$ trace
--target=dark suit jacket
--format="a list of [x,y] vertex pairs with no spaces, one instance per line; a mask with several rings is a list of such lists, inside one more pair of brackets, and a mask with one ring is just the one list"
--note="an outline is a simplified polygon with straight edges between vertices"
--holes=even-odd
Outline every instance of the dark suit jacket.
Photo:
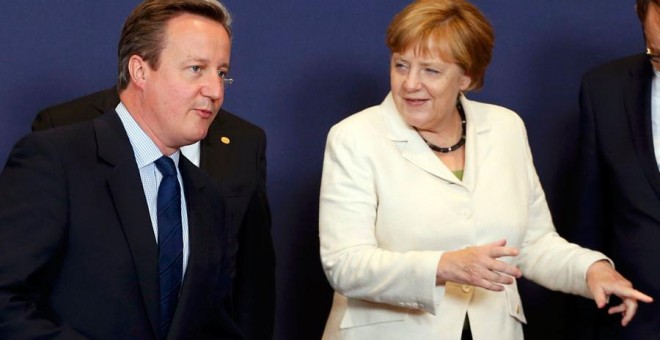
[[[30,135],[19,141],[11,153],[0,179],[0,302],[0,339],[58,338],[127,339],[156,339],[159,318],[158,252],[138,169],[128,137],[116,113],[109,113],[93,121]],[[179,166],[184,186],[189,219],[190,255],[178,307],[167,339],[241,338],[229,315],[229,304],[231,284],[229,264],[234,261],[228,247],[233,238],[224,225],[223,199],[211,178],[182,156]]]
[[[247,339],[272,339],[274,323],[275,293],[275,258],[271,234],[271,217],[266,192],[266,161],[265,157],[266,139],[262,129],[224,110],[220,111],[210,127],[207,136],[201,143],[200,167],[218,182],[224,192],[226,203],[226,225],[237,234],[239,242],[232,251],[237,252],[233,297],[233,317]],[[114,87],[43,110],[38,115],[32,126],[33,130],[41,130],[93,119],[106,111],[113,110],[120,101]],[[223,136],[228,138],[228,145],[222,141]]]
[[597,338],[632,339],[658,339],[660,334],[660,280],[660,175],[654,153],[651,125],[651,83],[653,75],[651,64],[644,55],[636,55],[609,63],[585,74],[582,81],[580,96],[581,113],[580,165],[576,178],[580,191],[575,229],[571,238],[582,245],[600,250],[612,257],[619,271],[632,282],[636,288],[654,297],[657,301],[652,304],[640,303],[637,314],[630,325],[624,328],[620,327],[620,315],[613,318],[604,317],[605,311],[601,312],[602,326],[610,329],[598,331]]

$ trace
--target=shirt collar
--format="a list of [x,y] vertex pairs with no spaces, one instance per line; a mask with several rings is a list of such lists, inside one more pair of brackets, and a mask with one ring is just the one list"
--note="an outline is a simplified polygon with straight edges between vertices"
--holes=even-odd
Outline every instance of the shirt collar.
[[[144,132],[131,115],[121,101],[115,109],[126,131],[133,149],[138,168],[142,168],[153,163],[156,160],[163,156],[162,153],[150,137]],[[180,153],[178,150],[170,156],[178,167]]]

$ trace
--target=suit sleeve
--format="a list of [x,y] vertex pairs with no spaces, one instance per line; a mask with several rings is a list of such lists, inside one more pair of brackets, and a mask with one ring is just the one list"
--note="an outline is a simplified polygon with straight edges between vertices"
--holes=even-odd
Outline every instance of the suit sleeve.
[[0,259],[0,339],[46,338],[51,339],[79,339],[83,337],[72,329],[57,322],[47,309],[48,299],[47,293],[58,273],[65,246],[67,215],[67,196],[61,163],[51,145],[46,139],[33,134],[20,141],[12,151],[0,179],[0,248],[2,252]]
[[42,131],[51,128],[55,126],[53,122],[52,115],[52,111],[48,109],[44,109],[38,113],[35,119],[32,123],[31,127],[32,131]]
[[234,299],[236,323],[243,332],[246,339],[272,339],[274,326],[275,302],[275,256],[271,231],[271,214],[267,196],[266,183],[267,166],[266,161],[266,136],[260,129],[256,158],[257,188],[250,199],[246,213],[238,237],[239,248],[237,256],[237,270],[236,274]]
[[523,144],[530,192],[529,197],[529,210],[528,225],[518,259],[518,263],[523,274],[528,278],[550,289],[591,298],[591,294],[586,283],[586,273],[590,265],[599,260],[609,260],[605,255],[569,242],[556,232],[543,190],[534,166],[524,126],[520,120],[521,146]]
[[339,293],[349,297],[401,307],[419,309],[434,313],[436,309],[434,298],[437,265],[443,251],[392,251],[379,247],[375,229],[378,204],[374,172],[379,170],[370,166],[368,153],[361,149],[356,136],[360,136],[359,129],[352,129],[350,125],[336,125],[329,132],[325,152],[321,185],[319,219],[321,261],[326,275],[333,288]]
[[580,91],[580,106],[578,156],[578,166],[575,178],[576,198],[576,203],[572,212],[573,224],[569,231],[570,239],[584,246],[609,253],[607,240],[612,240],[611,231],[606,229],[606,213],[610,209],[605,209],[603,177],[603,172],[598,149],[598,142],[596,132],[596,121],[590,82],[586,76],[582,81]]

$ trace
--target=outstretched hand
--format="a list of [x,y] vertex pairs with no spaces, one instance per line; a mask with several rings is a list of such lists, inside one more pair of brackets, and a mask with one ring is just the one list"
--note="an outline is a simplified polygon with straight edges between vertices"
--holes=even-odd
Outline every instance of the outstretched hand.
[[449,281],[461,284],[468,284],[494,291],[503,291],[502,285],[513,284],[515,278],[521,277],[521,272],[517,267],[497,259],[506,256],[517,256],[519,251],[515,248],[507,247],[505,239],[478,246],[474,246],[459,250],[445,252],[441,257],[437,267],[436,276],[436,285],[442,285]]
[[587,283],[596,303],[599,308],[604,308],[609,302],[609,297],[613,295],[617,296],[622,300],[621,304],[608,308],[608,314],[622,313],[622,318],[621,325],[625,326],[631,321],[635,314],[638,306],[638,301],[649,303],[653,302],[653,298],[633,288],[632,283],[625,278],[612,267],[609,262],[604,260],[593,263],[589,268],[587,272]]

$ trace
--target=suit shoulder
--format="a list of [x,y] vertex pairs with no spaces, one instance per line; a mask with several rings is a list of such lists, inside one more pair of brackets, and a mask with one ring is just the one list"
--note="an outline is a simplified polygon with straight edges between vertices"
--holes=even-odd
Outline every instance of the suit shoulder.
[[583,80],[588,82],[597,81],[599,82],[621,77],[626,76],[632,71],[638,70],[646,65],[649,62],[644,54],[636,54],[607,62],[591,69],[584,73]]
[[227,128],[236,129],[250,133],[257,134],[265,134],[264,129],[259,126],[240,117],[235,114],[221,108],[216,118],[211,125],[217,127],[222,126]]
[[81,152],[86,151],[94,152],[94,143],[90,143],[94,138],[94,132],[91,122],[82,122],[82,123],[29,133],[23,136],[14,146],[12,153],[16,150],[32,150],[28,154],[42,153],[51,157],[60,157],[67,158],[80,156]]
[[114,88],[109,88],[64,102],[45,108],[40,112],[47,112],[53,114],[67,114],[73,111],[78,111],[82,109],[91,108],[93,104],[102,101],[115,102],[116,100],[115,107],[118,102],[118,97]]
[[469,106],[465,108],[468,116],[468,124],[471,124],[470,119],[478,131],[482,129],[491,129],[506,136],[517,136],[526,134],[526,128],[525,123],[521,116],[516,112],[506,107],[495,104],[471,101],[465,101]]
[[110,88],[45,108],[38,113],[33,124],[33,130],[42,130],[53,127],[61,126],[94,119],[109,108],[114,108],[119,102],[118,96],[114,88]]
[[210,130],[213,131],[230,131],[244,135],[252,136],[256,138],[265,138],[265,131],[259,126],[242,118],[231,112],[221,109],[218,114],[218,115],[211,125]]
[[522,118],[514,111],[506,107],[495,104],[481,102],[475,101],[468,101],[468,104],[472,111],[477,115],[482,115],[489,120],[493,122],[522,122]]
[[332,129],[351,129],[355,128],[362,129],[373,125],[377,121],[385,114],[384,110],[381,105],[375,105],[367,108],[363,110],[352,114],[344,118],[334,125]]

